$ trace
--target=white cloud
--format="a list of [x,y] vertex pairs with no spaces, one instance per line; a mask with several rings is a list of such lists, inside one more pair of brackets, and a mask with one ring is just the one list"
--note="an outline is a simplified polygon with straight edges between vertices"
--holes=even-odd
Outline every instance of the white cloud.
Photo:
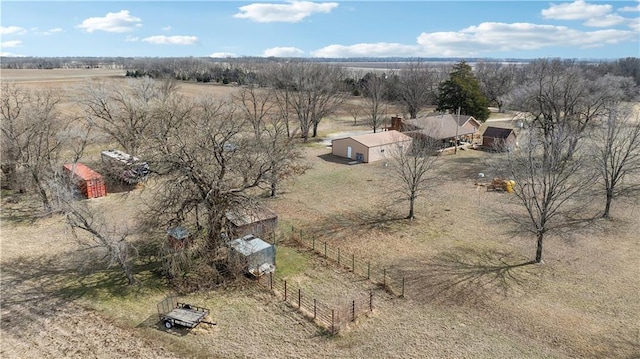
[[268,57],[299,57],[303,55],[304,51],[294,47],[275,47],[264,50],[263,56]]
[[134,28],[141,27],[141,19],[137,17],[130,15],[128,10],[121,10],[119,13],[113,13],[109,12],[103,17],[93,17],[85,19],[81,24],[75,27],[80,28],[90,33],[99,30],[107,32],[114,32],[118,33],[132,31]]
[[236,55],[232,53],[219,52],[215,52],[211,54],[210,53],[209,57],[214,58],[222,58],[237,57]]
[[330,45],[312,52],[313,57],[373,57],[410,56],[415,56],[416,52],[421,50],[420,46],[414,45],[407,45],[395,43],[361,43],[348,46],[342,45]]
[[124,41],[127,42],[136,42],[140,40],[140,38],[138,37],[131,36],[127,36]]
[[198,38],[195,36],[169,36],[160,35],[154,36],[144,38],[140,41],[147,42],[152,44],[169,45],[192,45],[198,42]]
[[634,19],[630,19],[628,26],[633,30],[637,32],[640,32],[640,17]]
[[417,44],[412,45],[393,43],[362,43],[348,46],[344,45],[331,45],[312,52],[313,57],[388,57],[393,56],[414,57],[458,57],[479,56],[483,54],[499,52],[514,52],[534,50],[550,47],[579,48],[590,48],[626,42],[638,42],[638,33],[633,31],[607,29],[585,32],[572,29],[564,26],[542,25],[527,23],[506,23],[486,22],[457,31],[445,32],[422,33],[417,38]]
[[457,32],[422,33],[418,38],[418,42],[423,48],[424,56],[470,56],[485,52],[531,50],[554,46],[586,48],[602,46],[606,44],[613,44],[628,41],[637,41],[637,34],[632,31],[616,30],[612,29],[587,32],[578,31],[563,26],[541,25],[526,23],[503,23],[487,22],[476,26],[472,26]]
[[559,5],[551,4],[549,8],[541,10],[542,16],[547,19],[564,20],[581,20],[604,16],[612,11],[612,5],[600,5],[588,4],[583,0],[577,0],[571,3],[564,3]]
[[11,35],[9,34],[17,35],[21,35],[26,33],[26,31],[24,28],[16,26],[7,26],[9,27],[0,26],[0,35]]
[[640,1],[638,1],[638,5],[637,5],[634,7],[623,7],[619,9],[619,11],[624,12],[640,12]]
[[239,7],[240,13],[233,15],[235,18],[248,19],[257,22],[285,22],[294,23],[299,22],[315,13],[329,13],[340,4],[334,2],[322,3],[316,3],[308,1],[290,1],[285,4],[279,4],[257,3]]
[[44,33],[43,31],[43,35],[51,35],[57,33],[63,32],[63,29],[59,28],[54,28],[47,30]]
[[22,41],[18,40],[11,40],[13,41],[8,41],[0,42],[0,47],[3,48],[11,48],[20,47],[22,43]]
[[616,14],[609,14],[604,16],[591,18],[584,22],[584,25],[594,27],[609,27],[618,25],[626,22],[628,20]]
[[170,26],[166,26],[161,28],[163,29],[161,30],[165,31],[169,31],[173,28]]

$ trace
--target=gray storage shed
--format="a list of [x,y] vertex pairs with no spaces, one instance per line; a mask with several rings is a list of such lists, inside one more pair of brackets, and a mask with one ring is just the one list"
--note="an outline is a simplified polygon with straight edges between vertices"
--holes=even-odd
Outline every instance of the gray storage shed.
[[246,236],[232,240],[229,244],[232,255],[244,262],[243,265],[245,265],[248,272],[257,277],[275,271],[275,247],[259,238],[252,235],[246,235]]

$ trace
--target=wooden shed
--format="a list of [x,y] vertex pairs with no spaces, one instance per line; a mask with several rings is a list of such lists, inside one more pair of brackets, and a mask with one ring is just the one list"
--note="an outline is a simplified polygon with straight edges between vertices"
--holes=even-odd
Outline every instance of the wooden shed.
[[504,128],[488,126],[482,136],[482,144],[484,148],[498,150],[502,151],[506,150],[508,151],[513,149],[517,144],[517,136],[512,128]]
[[381,132],[348,137],[332,140],[332,154],[338,156],[366,163],[380,160],[384,158],[386,154],[396,146],[401,146],[405,149],[409,149],[412,142],[412,138],[396,130],[390,130]]
[[68,163],[63,166],[64,171],[69,177],[72,182],[87,199],[105,196],[107,195],[106,186],[103,178],[101,175],[82,163]]
[[175,227],[171,228],[167,231],[168,239],[168,243],[172,248],[176,249],[180,249],[184,248],[188,246],[192,239],[191,233],[185,228],[180,226]]
[[226,216],[230,233],[229,238],[236,238],[251,234],[263,238],[272,238],[275,234],[278,222],[278,216],[275,212],[268,208],[260,206],[249,206],[238,208],[232,211],[227,211]]

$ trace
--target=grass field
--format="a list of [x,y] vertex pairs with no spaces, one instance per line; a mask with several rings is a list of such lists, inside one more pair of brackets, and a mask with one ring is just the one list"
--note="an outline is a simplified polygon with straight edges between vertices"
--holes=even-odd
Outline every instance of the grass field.
[[[79,247],[58,216],[32,220],[28,201],[10,203],[2,196],[0,256],[1,282],[0,356],[4,358],[45,357],[127,357],[252,358],[640,358],[640,246],[637,204],[615,203],[611,220],[600,220],[562,236],[549,236],[545,244],[543,265],[527,264],[535,255],[534,238],[514,232],[502,214],[512,208],[507,194],[478,190],[474,184],[478,172],[490,174],[489,162],[495,160],[495,154],[471,150],[441,157],[428,190],[416,203],[417,220],[402,220],[408,208],[400,199],[384,162],[349,166],[329,155],[331,150],[319,141],[313,141],[304,147],[305,160],[311,167],[304,175],[286,184],[285,192],[266,203],[278,213],[283,234],[293,226],[365,261],[370,261],[406,277],[406,291],[404,299],[386,292],[370,282],[332,265],[297,245],[285,242],[278,244],[278,274],[326,303],[335,303],[373,289],[375,310],[332,337],[288,305],[247,279],[224,287],[193,293],[180,299],[211,309],[211,318],[217,326],[165,332],[157,322],[156,303],[171,291],[143,264],[136,269],[140,284],[128,288],[123,275],[95,261],[97,252]],[[86,71],[64,76],[46,70],[17,73],[2,70],[2,81],[17,81],[33,88],[71,89],[92,74],[124,81],[118,74]],[[134,217],[148,191],[138,190],[128,193],[116,193],[91,202],[119,220]],[[367,130],[366,124],[354,125],[351,117],[344,113],[319,124],[321,137],[337,132]],[[225,97],[228,86],[185,84],[181,91],[191,95],[210,93]],[[602,199],[595,195],[591,206],[599,206]]]

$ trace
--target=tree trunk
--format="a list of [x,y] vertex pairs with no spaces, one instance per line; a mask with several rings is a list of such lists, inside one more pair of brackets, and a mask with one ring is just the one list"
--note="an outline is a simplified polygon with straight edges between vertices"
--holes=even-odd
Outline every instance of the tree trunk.
[[413,220],[414,218],[414,210],[415,198],[413,195],[410,199],[409,212],[407,219]]
[[312,137],[315,138],[317,137],[317,130],[319,122],[318,121],[314,121],[313,126],[313,132]]
[[537,263],[541,263],[542,259],[543,240],[544,234],[545,233],[539,232],[537,235],[537,245],[535,262]]
[[606,203],[604,212],[602,216],[602,218],[609,218],[610,214],[610,210],[611,204],[613,197],[613,192],[611,189],[607,189],[606,194]]

